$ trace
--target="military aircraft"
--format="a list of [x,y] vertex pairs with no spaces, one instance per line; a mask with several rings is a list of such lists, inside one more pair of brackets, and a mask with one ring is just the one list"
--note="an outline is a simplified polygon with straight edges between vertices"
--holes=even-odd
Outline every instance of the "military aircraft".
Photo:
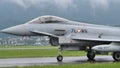
[[41,16],[30,21],[24,24],[19,25],[8,28],[1,30],[2,33],[13,34],[13,35],[26,36],[48,36],[49,38],[49,42],[50,42],[52,46],[60,46],[59,51],[59,55],[57,56],[57,60],[62,62],[63,58],[62,53],[61,55],[62,50],[74,50],[83,51],[83,50],[87,52],[87,55],[88,59],[92,60],[94,59],[96,54],[108,55],[110,51],[111,52],[112,52],[113,59],[116,61],[120,61],[120,28],[116,27],[107,26],[99,25],[90,24],[86,23],[73,21],[59,17],[50,15],[44,15],[46,16]]

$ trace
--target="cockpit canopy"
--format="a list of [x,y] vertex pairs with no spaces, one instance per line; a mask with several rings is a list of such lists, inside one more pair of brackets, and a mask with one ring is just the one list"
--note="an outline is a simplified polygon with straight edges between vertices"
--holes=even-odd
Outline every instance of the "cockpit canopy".
[[56,23],[65,22],[69,21],[69,20],[55,16],[42,16],[37,18],[36,18],[28,22],[28,24],[36,24],[49,23]]

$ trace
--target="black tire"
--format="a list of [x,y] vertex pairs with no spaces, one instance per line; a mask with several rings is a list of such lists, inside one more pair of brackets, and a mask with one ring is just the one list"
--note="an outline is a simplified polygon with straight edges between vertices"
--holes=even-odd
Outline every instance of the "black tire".
[[57,56],[57,61],[60,62],[63,60],[63,56],[62,55],[58,55],[60,56]]
[[114,52],[112,57],[114,57],[112,58],[116,61],[120,61],[120,52]]
[[89,60],[94,60],[95,56],[95,52],[93,51],[88,51],[87,56]]

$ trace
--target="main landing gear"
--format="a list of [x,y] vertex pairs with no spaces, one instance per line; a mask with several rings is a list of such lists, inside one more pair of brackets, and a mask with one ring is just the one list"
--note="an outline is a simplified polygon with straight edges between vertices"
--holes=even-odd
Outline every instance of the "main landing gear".
[[93,61],[95,57],[95,52],[90,48],[92,47],[88,46],[86,47],[87,55],[88,60]]
[[120,52],[114,52],[112,56],[115,61],[120,61]]
[[95,56],[95,52],[91,50],[87,52],[87,56],[89,60],[94,60]]

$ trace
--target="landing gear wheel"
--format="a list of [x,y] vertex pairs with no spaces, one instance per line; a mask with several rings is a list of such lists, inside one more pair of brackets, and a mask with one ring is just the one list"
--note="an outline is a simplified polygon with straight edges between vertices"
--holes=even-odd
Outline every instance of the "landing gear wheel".
[[88,51],[87,56],[89,60],[94,60],[95,56],[95,52],[93,51]]
[[120,61],[120,52],[114,52],[113,55],[113,59],[116,61]]
[[58,62],[62,62],[63,59],[61,46],[59,48],[58,57],[57,55],[57,60]]
[[57,61],[60,62],[63,60],[63,56],[62,55],[58,55],[60,56],[57,56]]

